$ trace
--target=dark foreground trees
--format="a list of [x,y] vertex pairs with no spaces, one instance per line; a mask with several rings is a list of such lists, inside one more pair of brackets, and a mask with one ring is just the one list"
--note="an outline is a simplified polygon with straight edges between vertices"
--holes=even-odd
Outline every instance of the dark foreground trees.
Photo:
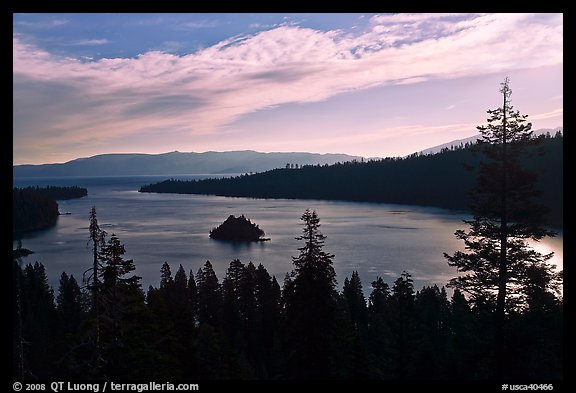
[[332,263],[333,255],[323,251],[325,236],[319,231],[320,221],[316,211],[306,210],[301,218],[303,222],[303,234],[295,239],[305,242],[303,246],[299,248],[300,254],[293,258],[294,269],[289,282],[289,290],[284,299],[284,307],[286,328],[287,354],[287,368],[293,377],[307,379],[312,377],[323,378],[329,377],[337,370],[332,363],[336,358],[339,350],[336,338],[337,308],[338,295],[336,289],[336,276]]
[[[56,296],[48,284],[44,266],[38,262],[22,266],[21,259],[14,259],[14,348],[13,375],[16,380],[52,379],[151,380],[188,381],[240,379],[356,379],[415,380],[485,379],[492,377],[489,331],[494,324],[492,304],[478,300],[469,301],[458,288],[449,296],[444,287],[432,286],[415,290],[411,274],[404,272],[390,284],[378,276],[366,295],[357,272],[344,279],[344,286],[339,293],[332,263],[333,255],[324,250],[326,237],[320,232],[320,219],[315,211],[306,211],[302,216],[303,228],[298,256],[293,257],[294,271],[286,277],[282,288],[262,264],[232,260],[220,281],[209,260],[194,274],[180,265],[173,276],[169,263],[159,265],[159,287],[149,287],[144,297],[133,261],[124,256],[129,253],[116,235],[96,246],[99,279],[82,288],[73,276],[62,274]],[[506,367],[508,377],[533,380],[557,380],[562,378],[562,302],[552,293],[540,291],[547,279],[537,270],[529,273],[532,279],[526,308],[516,310],[507,317],[510,356],[515,361]],[[99,308],[100,346],[94,347],[95,318],[93,296],[95,291]],[[93,363],[95,350],[101,361]]]
[[526,167],[526,157],[530,148],[543,140],[532,137],[531,124],[526,122],[527,117],[514,110],[510,102],[511,89],[507,77],[500,90],[503,97],[502,107],[489,111],[488,125],[478,127],[483,137],[478,146],[484,157],[479,166],[476,185],[471,195],[473,219],[463,221],[470,226],[469,230],[459,230],[454,234],[465,243],[465,251],[458,251],[451,255],[445,254],[449,265],[456,267],[461,274],[450,280],[449,285],[469,294],[472,303],[481,305],[493,312],[494,322],[487,331],[494,337],[490,344],[494,360],[491,370],[493,376],[500,377],[508,375],[509,366],[514,363],[511,332],[507,319],[511,322],[514,314],[524,311],[531,312],[542,308],[555,313],[559,305],[556,297],[559,293],[560,277],[548,262],[553,254],[541,254],[530,247],[528,240],[536,241],[555,234],[544,226],[545,208],[536,200],[540,193],[536,188],[538,174]]

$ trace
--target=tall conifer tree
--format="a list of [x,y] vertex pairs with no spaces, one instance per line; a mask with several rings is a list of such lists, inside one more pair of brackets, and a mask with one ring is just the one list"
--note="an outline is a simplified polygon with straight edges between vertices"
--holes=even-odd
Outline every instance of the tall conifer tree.
[[335,271],[332,265],[333,254],[329,254],[323,250],[325,237],[320,231],[320,219],[315,211],[306,210],[301,218],[303,222],[303,234],[295,239],[304,241],[304,245],[298,249],[300,253],[298,257],[292,257],[295,268],[292,273],[292,288],[286,288],[291,293],[286,298],[286,319],[288,326],[288,341],[287,345],[289,369],[293,377],[300,378],[328,378],[337,372],[333,362],[336,358],[335,328],[338,296],[336,289]]
[[[526,121],[527,116],[513,109],[510,101],[511,91],[507,77],[499,89],[503,99],[502,107],[488,111],[487,125],[477,127],[482,136],[477,145],[485,158],[480,163],[476,186],[471,195],[473,219],[463,221],[471,227],[467,230],[459,230],[455,232],[456,237],[464,241],[466,251],[458,251],[451,255],[445,254],[449,265],[456,267],[461,274],[450,280],[449,286],[459,289],[469,294],[472,301],[487,302],[494,306],[494,334],[495,374],[501,375],[503,357],[505,350],[504,325],[507,311],[525,306],[523,295],[535,269],[550,272],[549,261],[554,253],[542,254],[529,247],[528,240],[536,241],[555,234],[543,226],[546,209],[534,199],[540,194],[536,189],[537,174],[527,169],[526,163],[531,145],[539,143],[541,139],[532,137],[531,124]],[[549,275],[547,283],[552,288],[555,280],[555,276]]]

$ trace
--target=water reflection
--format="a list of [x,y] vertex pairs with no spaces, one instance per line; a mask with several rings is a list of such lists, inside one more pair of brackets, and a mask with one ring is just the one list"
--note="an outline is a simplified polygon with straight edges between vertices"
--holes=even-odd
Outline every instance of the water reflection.
[[[326,251],[335,254],[334,263],[339,285],[356,269],[359,273],[366,293],[370,290],[370,283],[380,276],[390,283],[405,270],[411,273],[418,289],[423,285],[443,285],[456,274],[455,269],[448,266],[442,254],[462,249],[463,243],[454,237],[455,230],[467,228],[462,221],[467,215],[442,209],[400,205],[306,200],[264,200],[194,195],[156,194],[143,194],[136,192],[140,185],[159,180],[155,178],[67,179],[64,183],[59,179],[44,184],[84,186],[90,192],[86,198],[61,202],[61,208],[72,214],[59,217],[56,227],[29,235],[23,241],[23,246],[35,251],[25,262],[41,261],[45,264],[51,285],[57,287],[61,272],[66,271],[80,278],[83,271],[90,266],[91,256],[88,244],[88,217],[91,206],[96,206],[100,225],[110,234],[115,233],[125,245],[127,258],[134,259],[145,290],[150,285],[158,285],[160,277],[159,269],[164,261],[168,262],[174,272],[181,263],[187,272],[196,272],[207,259],[211,261],[220,281],[230,261],[237,258],[244,262],[262,263],[281,283],[286,273],[292,270],[292,256],[296,256],[301,245],[295,238],[301,234],[302,227],[300,217],[306,208],[315,209],[321,218],[321,230],[326,236]],[[209,231],[218,225],[231,214],[244,215],[263,229],[271,241],[254,243],[228,243],[209,238]],[[555,252],[554,263],[563,267],[562,236],[560,232],[557,237],[545,239],[534,245],[539,252]]]

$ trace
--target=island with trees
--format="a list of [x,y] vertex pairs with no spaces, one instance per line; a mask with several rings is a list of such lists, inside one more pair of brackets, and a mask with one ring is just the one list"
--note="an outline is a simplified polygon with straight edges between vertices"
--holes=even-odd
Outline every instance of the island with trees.
[[268,238],[264,238],[265,234],[263,230],[259,228],[258,224],[253,223],[243,215],[236,217],[234,215],[230,215],[222,224],[210,231],[210,238],[228,241],[264,241],[271,240]]

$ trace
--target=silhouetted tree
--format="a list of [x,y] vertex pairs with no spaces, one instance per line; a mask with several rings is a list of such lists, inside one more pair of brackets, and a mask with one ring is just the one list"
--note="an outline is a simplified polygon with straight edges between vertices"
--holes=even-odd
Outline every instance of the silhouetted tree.
[[191,318],[195,327],[197,326],[198,320],[198,292],[196,282],[192,270],[190,270],[188,282],[188,297],[190,306],[190,310]]
[[369,296],[368,313],[368,346],[372,355],[373,359],[374,374],[381,379],[387,379],[391,377],[390,372],[392,367],[391,362],[391,346],[392,334],[390,328],[391,307],[390,292],[389,286],[381,277],[377,277],[377,279],[371,283],[372,291]]
[[161,273],[160,288],[161,290],[170,291],[173,284],[173,279],[170,267],[168,263],[164,262],[161,268]]
[[396,378],[403,379],[409,378],[410,376],[414,345],[414,289],[412,277],[408,272],[404,271],[398,279],[394,283],[390,300],[390,325],[392,336],[393,373]]
[[192,318],[192,312],[188,289],[188,278],[181,263],[174,277],[173,288],[170,295],[170,303],[171,311],[175,326],[176,329],[184,341],[188,341],[195,325]]
[[[89,242],[92,242],[92,267],[84,272],[83,282],[87,282],[87,288],[91,291],[93,325],[92,342],[92,361],[94,373],[98,374],[102,364],[100,334],[101,323],[100,312],[100,305],[101,301],[100,296],[101,286],[99,281],[101,273],[100,255],[101,249],[105,243],[106,232],[99,227],[97,216],[96,207],[92,206],[89,217]],[[90,272],[88,276],[85,275]]]
[[181,337],[176,330],[172,313],[167,301],[167,291],[164,289],[157,289],[150,286],[146,296],[147,306],[150,315],[145,326],[140,329],[147,329],[148,340],[148,344],[151,344],[153,351],[147,351],[148,356],[150,357],[153,365],[153,370],[148,369],[148,379],[154,375],[158,375],[164,378],[171,376],[176,379],[181,378],[184,374],[187,377],[195,377],[196,375],[190,372],[188,367],[192,357],[187,351],[187,344]]
[[141,289],[140,283],[141,277],[135,275],[127,276],[135,270],[135,265],[132,259],[124,259],[125,248],[116,235],[112,234],[110,239],[101,249],[100,259],[104,266],[101,274],[102,282],[101,286],[102,320],[102,341],[104,356],[107,363],[105,367],[107,376],[122,376],[129,371],[125,369],[130,366],[126,361],[127,356],[134,354],[125,349],[136,337],[133,330],[134,326],[141,315],[144,305],[144,294]]
[[[496,290],[475,293],[467,298],[457,286],[449,303],[444,287],[426,286],[415,293],[412,276],[404,271],[391,288],[380,276],[373,282],[367,308],[358,272],[345,279],[342,293],[338,295],[331,254],[325,252],[318,215],[308,210],[301,216],[304,225],[299,256],[293,258],[295,270],[285,276],[283,290],[263,265],[245,264],[236,259],[231,262],[221,286],[209,260],[195,275],[187,275],[181,264],[173,278],[168,263],[162,264],[159,288],[150,287],[145,298],[132,260],[125,260],[125,247],[114,234],[96,253],[98,259],[97,302],[100,312],[101,337],[98,362],[94,362],[93,278],[89,280],[88,291],[83,292],[73,276],[62,272],[56,303],[43,265],[37,262],[20,268],[21,252],[13,253],[14,271],[14,376],[18,379],[181,379],[454,379],[486,379],[494,376],[494,321]],[[505,351],[500,359],[504,367],[502,375],[514,379],[555,380],[563,378],[563,302],[561,296],[562,273],[557,273],[548,265],[531,261],[518,270],[513,302],[509,302],[503,332]]]
[[257,337],[256,333],[257,317],[257,307],[255,294],[256,288],[256,269],[253,263],[251,261],[243,267],[241,274],[241,278],[238,289],[238,294],[241,328],[242,338],[242,342],[245,346],[243,351],[251,365],[256,365],[256,360],[255,347],[257,341],[262,337]]
[[206,262],[203,268],[198,270],[196,277],[196,282],[198,290],[198,302],[199,306],[198,311],[198,315],[199,325],[208,324],[217,330],[221,328],[222,298],[222,291],[217,277],[209,260]]
[[79,378],[83,373],[86,362],[89,358],[86,349],[90,348],[92,351],[91,345],[87,345],[86,332],[91,336],[93,332],[86,329],[85,323],[87,319],[91,319],[89,314],[90,308],[90,297],[87,292],[83,292],[74,277],[63,272],[59,284],[56,309],[57,317],[56,323],[58,334],[55,338],[55,353],[57,357],[56,364],[62,375],[68,376],[72,378]]
[[450,337],[450,330],[449,326],[450,316],[450,306],[444,286],[440,290],[437,285],[432,286],[426,286],[416,293],[414,303],[415,330],[414,357],[414,377],[420,379],[437,379],[449,377],[449,359],[448,344]]
[[278,366],[275,350],[275,344],[279,338],[278,334],[280,313],[280,306],[281,292],[280,287],[275,277],[271,277],[265,267],[260,263],[255,272],[255,292],[254,290],[256,310],[254,333],[255,340],[252,343],[252,352],[255,359],[254,369],[260,378],[270,378],[271,374],[275,372]]
[[335,329],[338,295],[336,291],[335,273],[332,264],[333,255],[323,251],[325,237],[320,231],[320,219],[315,211],[306,210],[301,218],[304,226],[302,235],[295,239],[304,241],[304,245],[299,248],[300,255],[292,258],[295,268],[292,273],[292,288],[288,288],[289,294],[286,298],[286,349],[288,360],[288,368],[292,378],[328,378],[337,373],[337,369],[333,363],[336,357],[337,345],[335,338]]
[[60,317],[62,333],[65,336],[69,334],[74,335],[78,333],[86,311],[85,306],[84,297],[80,288],[76,280],[73,275],[68,276],[65,272],[63,272],[59,284],[56,309]]
[[536,241],[555,234],[543,227],[545,208],[534,200],[539,194],[535,189],[537,175],[523,167],[521,158],[526,154],[527,147],[541,140],[532,138],[531,123],[526,123],[527,116],[515,111],[510,103],[511,91],[507,77],[501,85],[503,100],[502,107],[489,111],[488,125],[477,127],[483,138],[479,146],[484,154],[485,160],[481,162],[476,186],[471,197],[474,216],[472,220],[464,220],[470,227],[469,231],[459,230],[454,234],[465,243],[466,251],[459,251],[451,255],[445,254],[449,265],[457,268],[462,274],[450,280],[449,285],[469,293],[472,300],[482,299],[494,304],[494,332],[495,340],[493,346],[495,356],[494,373],[502,377],[505,346],[504,327],[506,310],[525,306],[522,297],[523,288],[527,285],[526,268],[550,270],[548,262],[553,254],[544,255],[530,248],[527,242],[530,238]]
[[24,268],[21,286],[22,294],[21,298],[22,310],[22,335],[25,344],[23,348],[24,370],[24,378],[29,379],[46,378],[50,376],[56,361],[53,350],[55,342],[55,328],[56,314],[53,289],[49,286],[45,268],[43,264],[37,262],[29,264]]
[[343,287],[343,296],[346,301],[348,312],[353,328],[363,334],[364,334],[367,327],[367,311],[366,300],[363,293],[362,284],[357,271],[353,271],[350,279],[346,278]]
[[451,362],[450,366],[451,372],[464,378],[479,378],[483,375],[477,371],[482,369],[482,356],[478,356],[486,346],[483,335],[482,324],[477,324],[475,320],[475,316],[467,300],[462,292],[457,288],[455,288],[450,302],[450,320],[449,324],[451,337],[450,346],[448,349],[451,353]]
[[242,323],[240,292],[240,287],[245,266],[240,260],[236,259],[231,261],[225,277],[222,282],[223,310],[223,329],[226,335],[232,344],[237,346],[241,345],[238,341],[242,339],[243,333],[241,329]]

